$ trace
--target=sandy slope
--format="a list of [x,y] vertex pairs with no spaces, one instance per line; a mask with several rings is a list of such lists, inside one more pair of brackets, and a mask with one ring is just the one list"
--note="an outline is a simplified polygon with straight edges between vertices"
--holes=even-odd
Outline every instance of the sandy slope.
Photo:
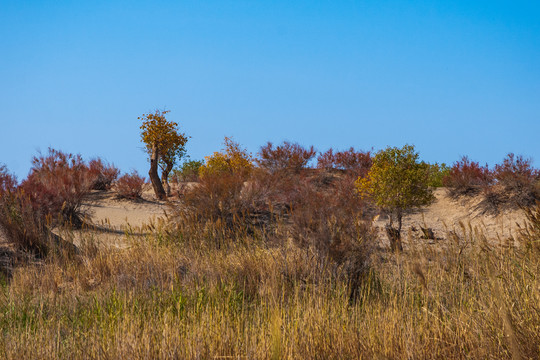
[[[463,233],[462,226],[479,230],[492,242],[503,242],[518,233],[518,223],[523,226],[525,219],[522,212],[518,210],[505,211],[496,216],[484,213],[478,207],[480,197],[455,200],[447,196],[446,189],[440,188],[435,191],[436,200],[432,205],[408,215],[404,219],[403,231],[405,244],[413,239],[421,241],[435,242],[448,237],[448,232],[454,230],[459,233]],[[117,199],[113,192],[93,192],[84,205],[84,209],[88,214],[92,223],[103,229],[103,231],[93,232],[92,237],[110,245],[122,246],[125,231],[130,229],[137,233],[143,224],[147,223],[156,218],[164,216],[167,206],[165,202],[156,200],[151,189],[147,188],[143,196],[143,200],[135,201]],[[421,240],[420,227],[433,228],[437,240]],[[387,219],[381,216],[373,224],[379,228],[382,243],[388,243],[383,229]],[[77,244],[83,236],[88,236],[88,232],[74,232],[72,240]],[[0,237],[3,243],[5,238],[0,229]]]
[[[404,239],[419,239],[421,235],[420,227],[433,229],[436,238],[443,239],[447,237],[449,231],[455,231],[463,234],[463,225],[467,230],[479,231],[493,242],[504,242],[509,238],[517,235],[519,228],[517,224],[523,225],[525,220],[521,210],[507,210],[497,215],[487,214],[478,206],[481,201],[480,197],[453,199],[448,196],[446,189],[440,188],[435,190],[436,201],[431,205],[406,216],[403,224]],[[143,201],[136,202],[125,200],[116,200],[113,193],[94,193],[91,199],[87,204],[87,208],[92,216],[92,221],[96,224],[110,224],[111,228],[122,230],[128,226],[133,227],[139,227],[153,218],[163,216],[168,206],[163,202],[156,201],[150,188],[145,192]],[[380,216],[373,224],[379,228],[382,242],[386,242],[386,236],[383,230],[387,219]]]
[[[521,210],[506,210],[497,215],[487,214],[480,205],[481,197],[472,197],[453,199],[447,195],[447,190],[443,188],[437,188],[434,193],[436,200],[432,205],[408,215],[404,219],[403,228],[405,239],[410,238],[417,239],[421,236],[420,227],[433,229],[436,238],[445,239],[452,230],[462,235],[464,226],[467,232],[479,230],[491,243],[504,242],[510,238],[518,235],[519,225],[524,226],[525,218]],[[383,230],[386,219],[381,217],[374,224]]]
[[122,230],[128,227],[139,227],[151,220],[151,219],[163,216],[167,206],[165,202],[156,200],[149,188],[144,192],[142,200],[135,201],[122,199],[117,199],[113,192],[94,192],[84,204],[84,209],[90,217],[92,223],[96,225],[106,225],[114,229]]

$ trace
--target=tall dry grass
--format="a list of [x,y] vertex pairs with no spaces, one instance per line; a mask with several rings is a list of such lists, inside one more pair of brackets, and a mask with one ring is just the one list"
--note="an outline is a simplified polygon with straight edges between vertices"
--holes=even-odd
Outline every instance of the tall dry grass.
[[[464,227],[436,245],[416,244],[406,252],[397,254],[379,250],[372,255],[372,270],[363,282],[356,301],[350,300],[350,282],[345,269],[321,261],[310,248],[300,247],[292,240],[270,245],[246,232],[237,232],[239,238],[218,244],[195,238],[206,234],[193,232],[180,243],[177,230],[172,231],[166,223],[154,223],[144,228],[146,236],[125,235],[130,248],[121,250],[96,246],[89,237],[75,260],[51,257],[42,263],[16,268],[11,281],[2,281],[0,301],[0,355],[8,359],[35,358],[270,358],[274,359],[415,358],[538,358],[540,354],[540,255],[538,248],[526,245],[539,240],[533,230],[507,247],[492,246],[483,236]],[[531,224],[528,229],[537,229],[539,224]],[[273,231],[287,231],[279,226]]]

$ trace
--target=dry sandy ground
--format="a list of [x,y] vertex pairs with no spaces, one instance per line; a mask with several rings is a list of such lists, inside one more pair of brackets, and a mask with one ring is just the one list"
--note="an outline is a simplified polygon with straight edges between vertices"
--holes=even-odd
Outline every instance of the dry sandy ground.
[[[405,244],[410,239],[419,239],[422,234],[420,230],[421,227],[433,229],[436,240],[425,240],[432,243],[446,238],[451,230],[459,234],[465,232],[478,231],[487,237],[493,243],[505,242],[509,238],[518,236],[519,225],[524,226],[525,220],[522,210],[506,210],[497,215],[486,214],[479,205],[481,197],[464,198],[456,200],[447,196],[447,191],[443,188],[435,189],[436,200],[432,205],[405,216],[403,226]],[[106,225],[115,230],[123,232],[127,229],[139,228],[146,223],[159,217],[163,217],[168,205],[163,202],[156,201],[150,188],[143,195],[144,200],[136,202],[115,199],[114,194],[109,192],[102,193],[96,192],[87,203],[87,208],[95,225]],[[384,227],[387,219],[381,216],[373,224],[379,228],[381,243],[387,243]]]
[[[487,213],[480,205],[481,197],[467,197],[456,199],[449,197],[445,188],[437,188],[434,193],[436,199],[430,206],[414,212],[404,217],[403,226],[404,239],[406,244],[407,239],[419,239],[421,235],[420,227],[433,229],[435,240],[428,241],[432,243],[447,238],[450,232],[454,231],[458,234],[478,232],[483,235],[491,242],[505,244],[509,239],[519,236],[519,226],[523,227],[526,220],[522,210],[505,210],[496,215]],[[387,218],[380,217],[374,224],[380,229],[382,242],[389,244],[383,231]]]
[[[407,248],[407,242],[413,239],[421,239],[420,227],[433,229],[436,239],[419,240],[432,243],[447,238],[450,231],[455,231],[459,234],[463,234],[463,227],[468,231],[479,231],[494,243],[504,243],[508,238],[515,237],[518,233],[518,224],[523,226],[525,219],[523,214],[520,210],[504,211],[496,216],[484,213],[478,207],[480,197],[455,200],[448,197],[444,188],[440,188],[435,191],[436,202],[429,206],[406,216],[403,223],[404,244]],[[95,231],[77,231],[63,236],[68,236],[76,244],[80,243],[82,238],[91,238],[99,241],[104,245],[122,247],[126,246],[125,237],[126,232],[137,235],[144,232],[141,228],[145,224],[164,216],[167,206],[165,202],[157,201],[153,195],[151,188],[147,188],[143,196],[143,200],[135,201],[116,199],[114,192],[93,192],[83,207],[90,217],[90,221],[101,230]],[[389,244],[383,229],[387,219],[381,215],[373,224],[379,228],[381,243]],[[0,230],[0,237],[4,237]]]
[[87,239],[98,240],[102,245],[118,247],[122,248],[128,246],[125,235],[128,233],[135,236],[143,236],[145,232],[144,226],[154,222],[159,218],[165,218],[165,213],[169,207],[165,201],[160,201],[156,199],[150,186],[147,185],[141,200],[136,200],[118,199],[113,191],[100,192],[102,191],[94,191],[88,199],[84,202],[83,209],[87,217],[86,222],[96,227],[92,230],[80,230],[67,234],[76,245],[79,245],[82,239]]
[[138,228],[152,220],[163,216],[167,206],[165,202],[156,200],[152,193],[152,189],[147,189],[143,195],[143,199],[135,201],[123,199],[117,199],[114,192],[94,192],[84,204],[83,208],[89,216],[92,223],[99,226],[106,226],[116,230],[124,230],[128,228]]

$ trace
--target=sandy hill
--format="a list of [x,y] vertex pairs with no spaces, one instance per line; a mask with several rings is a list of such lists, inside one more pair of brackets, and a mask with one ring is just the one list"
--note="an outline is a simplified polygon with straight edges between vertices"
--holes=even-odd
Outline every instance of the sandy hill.
[[[493,242],[504,242],[518,234],[520,226],[524,225],[525,219],[521,210],[506,210],[496,215],[487,213],[480,205],[481,197],[454,199],[448,196],[446,189],[440,188],[435,190],[436,201],[429,206],[407,215],[404,219],[403,229],[405,244],[408,239],[420,239],[422,235],[421,228],[431,228],[436,238],[430,242],[446,239],[451,231],[459,233],[466,231],[476,231],[480,232]],[[142,201],[117,200],[112,192],[95,192],[85,205],[94,224],[108,226],[112,229],[123,231],[130,228],[139,228],[146,223],[159,217],[163,217],[168,208],[165,202],[156,201],[150,188],[145,193]],[[379,228],[382,243],[387,242],[383,230],[387,219],[381,215],[373,224]]]
[[[433,204],[405,216],[403,226],[404,243],[406,248],[408,241],[416,240],[434,243],[446,239],[451,231],[458,233],[479,231],[494,243],[505,243],[508,239],[517,236],[520,228],[525,222],[525,218],[521,210],[507,210],[495,215],[486,213],[479,207],[480,197],[453,199],[448,196],[446,189],[440,188],[435,191],[436,199]],[[169,207],[165,202],[156,200],[151,189],[147,187],[142,200],[136,201],[117,199],[113,192],[93,192],[83,206],[88,215],[90,220],[99,230],[91,230],[75,231],[71,234],[73,242],[77,243],[83,235],[87,237],[90,232],[93,238],[98,240],[105,245],[120,246],[125,246],[123,239],[127,231],[140,235],[144,233],[143,226],[164,216]],[[374,224],[379,230],[381,243],[388,244],[385,234],[383,230],[387,219],[382,216],[375,220]],[[422,239],[421,227],[433,229],[434,239]],[[0,231],[0,237],[5,243],[5,237]]]

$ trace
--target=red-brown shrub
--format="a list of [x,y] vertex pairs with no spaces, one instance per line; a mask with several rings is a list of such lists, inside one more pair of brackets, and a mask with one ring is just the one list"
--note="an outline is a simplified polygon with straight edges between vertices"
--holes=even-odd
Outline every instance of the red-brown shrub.
[[89,176],[92,182],[91,189],[96,190],[108,190],[112,187],[112,183],[116,180],[119,174],[119,170],[113,165],[108,164],[104,164],[100,158],[96,158],[98,159],[93,159],[89,162],[88,167]]
[[278,211],[292,208],[297,201],[300,195],[300,191],[303,184],[308,176],[305,172],[290,172],[286,171],[270,172],[261,169],[253,173],[248,183],[252,192],[260,196],[259,200],[255,202],[259,208],[269,209],[271,207]]
[[140,176],[137,171],[133,170],[130,174],[126,174],[119,178],[116,182],[115,186],[118,198],[122,198],[130,199],[132,200],[141,199],[145,182],[145,178]]
[[316,152],[313,146],[307,149],[297,143],[291,143],[286,140],[283,144],[274,148],[273,144],[270,142],[260,148],[259,157],[256,161],[259,166],[271,172],[286,170],[297,172],[303,168],[305,168],[310,160],[315,157]]
[[296,208],[300,207],[306,202],[305,195],[306,188],[312,188],[319,192],[327,195],[331,194],[333,202],[342,201],[341,205],[356,206],[358,197],[353,185],[356,178],[338,173],[338,174],[323,172],[317,170],[297,172],[278,171],[273,173],[262,169],[255,170],[249,180],[245,183],[242,193],[243,198],[251,204],[251,208],[260,211],[270,211],[283,213]]
[[513,153],[509,153],[504,159],[502,164],[495,165],[494,176],[498,184],[501,185],[508,196],[510,201],[513,205],[524,206],[534,205],[535,201],[540,194],[536,194],[536,184],[540,177],[540,171],[532,167],[530,158],[529,160],[520,155],[516,157]]
[[498,183],[511,190],[518,190],[529,185],[539,179],[540,173],[539,169],[534,169],[531,164],[531,159],[526,159],[520,155],[516,156],[512,153],[509,153],[504,159],[502,164],[495,164],[494,176]]
[[29,198],[30,203],[36,213],[41,217],[48,217],[53,222],[68,223],[76,227],[82,226],[83,220],[82,201],[90,192],[91,181],[87,168],[80,155],[67,154],[50,148],[47,156],[41,155],[32,159],[33,166],[29,176],[21,183],[20,188],[24,195]]
[[317,158],[317,168],[329,171],[334,169],[336,168],[335,161],[335,156],[334,152],[332,148],[323,153],[322,154],[321,152]]
[[4,166],[0,166],[0,226],[7,236],[8,240],[20,250],[26,251],[42,257],[47,255],[52,250],[62,250],[62,255],[67,251],[71,253],[77,249],[71,244],[64,241],[50,231],[49,226],[52,225],[55,214],[51,213],[51,209],[41,206],[32,198],[27,195],[22,188],[16,188],[16,182],[15,177],[10,174]]
[[2,194],[0,198],[0,224],[2,228],[6,233],[8,240],[15,245],[21,250],[28,251],[39,255],[44,256],[48,253],[50,243],[47,234],[50,234],[47,228],[47,218],[41,209],[36,209],[30,198],[25,195],[23,191],[19,190],[9,191]]
[[357,176],[363,177],[368,173],[372,163],[371,153],[369,152],[356,151],[352,146],[349,150],[334,153],[332,148],[324,153],[321,153],[317,159],[317,168],[321,169],[330,170],[335,169],[342,170],[353,173]]
[[193,186],[189,186],[180,198],[183,205],[179,206],[172,205],[172,218],[176,225],[177,238],[198,240],[208,245],[220,247],[225,244],[244,241],[255,229],[259,229],[256,212],[251,201],[257,196],[247,184],[243,173],[232,173],[209,173],[200,178],[200,182]]
[[459,161],[455,162],[449,172],[443,179],[444,186],[448,187],[451,195],[453,196],[470,195],[478,193],[482,188],[491,184],[493,180],[493,177],[487,166],[481,167],[478,162],[470,161],[466,155]]
[[231,223],[235,217],[241,216],[246,210],[246,203],[242,198],[242,190],[244,186],[244,177],[238,174],[226,173],[221,174],[209,174],[201,178],[197,185],[186,191],[182,199],[186,209],[199,217],[203,221],[214,221],[219,220],[227,223]]

